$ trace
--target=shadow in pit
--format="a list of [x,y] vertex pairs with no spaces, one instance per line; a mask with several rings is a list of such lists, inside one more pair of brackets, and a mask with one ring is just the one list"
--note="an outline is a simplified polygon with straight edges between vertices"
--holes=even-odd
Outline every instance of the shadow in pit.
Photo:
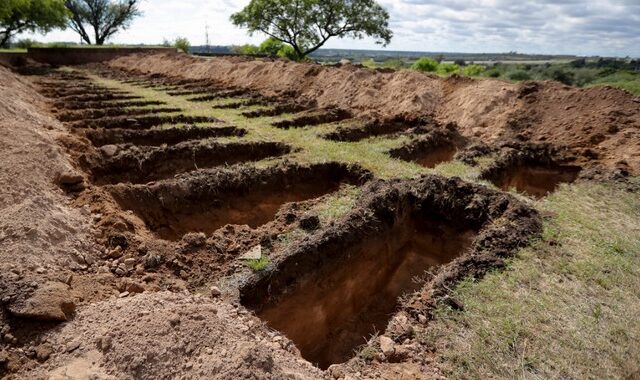
[[[416,180],[387,183],[373,183],[364,189],[364,198],[353,212],[340,223],[315,235],[283,256],[274,267],[250,277],[240,291],[242,304],[251,309],[270,326],[282,332],[295,343],[304,358],[324,369],[335,363],[342,363],[354,355],[354,351],[376,332],[385,332],[388,323],[398,307],[403,307],[403,295],[414,294],[407,299],[419,298],[414,304],[426,304],[424,289],[428,286],[435,288],[481,272],[485,267],[468,264],[479,257],[492,258],[510,253],[515,247],[527,244],[529,237],[540,232],[539,218],[536,213],[509,196],[454,179],[426,176]],[[439,271],[439,275],[427,285],[416,281],[425,271],[446,263]]]
[[465,144],[464,138],[457,133],[457,128],[455,124],[451,123],[442,128],[435,128],[421,136],[415,138],[405,145],[399,148],[389,151],[389,155],[394,158],[417,163],[417,164],[427,168],[433,168],[441,163],[453,160],[459,148]]
[[120,185],[108,187],[115,199],[123,209],[131,210],[144,221],[148,229],[156,233],[160,238],[168,240],[178,240],[188,232],[202,232],[208,234],[228,224],[245,225],[256,228],[274,219],[281,206],[289,202],[297,202],[316,198],[338,190],[343,183],[358,184],[362,183],[370,178],[370,173],[356,167],[333,163],[327,163],[308,166],[282,165],[261,169],[245,166],[196,172],[170,180],[144,186],[140,185]]
[[572,183],[578,178],[581,171],[581,166],[563,164],[566,159],[557,148],[547,144],[538,145],[534,144],[526,144],[505,148],[496,162],[481,173],[480,178],[491,182],[500,189],[507,191],[514,189],[518,192],[534,198],[542,198],[556,190],[561,183]]

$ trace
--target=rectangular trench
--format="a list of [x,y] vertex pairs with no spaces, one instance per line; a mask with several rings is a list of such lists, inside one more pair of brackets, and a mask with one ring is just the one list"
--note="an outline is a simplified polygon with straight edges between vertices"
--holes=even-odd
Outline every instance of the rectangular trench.
[[471,246],[477,231],[434,217],[428,210],[420,212],[415,211],[399,216],[391,227],[381,233],[377,231],[353,240],[350,245],[338,248],[330,245],[329,251],[306,253],[326,257],[322,264],[314,266],[310,273],[301,273],[297,261],[277,268],[278,276],[286,276],[289,271],[295,285],[285,290],[273,289],[269,297],[263,297],[272,289],[248,289],[241,295],[243,305],[251,309],[271,327],[280,331],[295,343],[303,357],[324,370],[332,364],[341,363],[354,356],[354,351],[376,332],[384,332],[388,322],[397,309],[399,299],[403,294],[414,292],[421,287],[414,279],[434,266],[448,263],[465,252]]
[[343,183],[355,184],[361,181],[361,172],[354,171],[343,165],[330,163],[310,166],[277,167],[258,170],[250,167],[217,170],[184,177],[178,180],[148,185],[119,185],[111,187],[112,194],[122,208],[131,210],[145,222],[147,228],[163,239],[175,241],[190,232],[201,232],[209,234],[228,224],[247,225],[252,228],[257,228],[273,220],[280,209],[285,203],[309,200],[337,191]]

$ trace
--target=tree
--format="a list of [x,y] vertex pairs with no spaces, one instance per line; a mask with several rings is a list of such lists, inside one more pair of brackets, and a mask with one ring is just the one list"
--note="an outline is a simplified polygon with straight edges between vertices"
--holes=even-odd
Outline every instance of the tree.
[[5,46],[10,40],[15,35],[26,31],[46,33],[55,28],[65,28],[67,15],[63,0],[0,0],[0,46]]
[[138,8],[139,0],[65,0],[65,4],[71,13],[69,26],[81,36],[82,40],[88,44],[92,44],[88,27],[92,28],[95,45],[102,45],[111,37],[121,29],[127,29],[133,19],[141,14]]
[[426,57],[422,57],[415,62],[412,67],[413,69],[424,72],[435,72],[438,68],[439,64],[436,60]]
[[301,59],[317,50],[333,37],[342,38],[346,37],[362,39],[366,36],[375,38],[377,43],[386,46],[392,38],[392,32],[388,27],[389,13],[374,0],[253,0],[241,11],[232,15],[230,20],[237,26],[248,28],[250,34],[261,32],[292,47],[298,59]]
[[184,37],[179,37],[175,39],[174,43],[174,47],[179,50],[185,53],[189,53],[190,45],[190,43],[188,39]]

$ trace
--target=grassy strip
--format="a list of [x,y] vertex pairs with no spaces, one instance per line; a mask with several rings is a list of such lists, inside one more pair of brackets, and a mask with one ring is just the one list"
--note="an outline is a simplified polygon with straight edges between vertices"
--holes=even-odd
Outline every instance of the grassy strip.
[[640,197],[611,185],[582,183],[568,186],[539,203],[539,207],[555,217],[546,221],[543,239],[519,253],[504,272],[491,274],[479,281],[469,279],[458,286],[454,293],[465,305],[464,311],[458,312],[445,307],[439,309],[426,337],[436,347],[441,369],[449,378],[634,378],[640,374],[640,292]]

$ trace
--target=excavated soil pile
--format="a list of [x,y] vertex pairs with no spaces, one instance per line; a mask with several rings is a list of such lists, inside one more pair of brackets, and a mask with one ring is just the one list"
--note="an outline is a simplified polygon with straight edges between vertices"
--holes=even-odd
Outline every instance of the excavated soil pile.
[[455,122],[460,126],[460,133],[466,137],[475,137],[486,142],[496,142],[515,139],[537,142],[547,141],[573,149],[581,165],[601,164],[610,169],[622,168],[636,174],[640,172],[640,99],[621,90],[607,87],[597,87],[582,89],[568,87],[556,82],[536,82],[516,84],[493,80],[478,80],[456,77],[444,79],[408,70],[393,72],[380,72],[348,65],[340,67],[328,67],[315,64],[225,57],[212,59],[170,55],[134,55],[113,60],[109,66],[123,70],[147,74],[159,74],[175,78],[213,80],[220,86],[250,89],[266,96],[287,96],[297,99],[303,97],[315,100],[320,108],[339,107],[359,117],[373,114],[376,118],[387,119],[399,116],[410,118],[433,115],[440,123]]

